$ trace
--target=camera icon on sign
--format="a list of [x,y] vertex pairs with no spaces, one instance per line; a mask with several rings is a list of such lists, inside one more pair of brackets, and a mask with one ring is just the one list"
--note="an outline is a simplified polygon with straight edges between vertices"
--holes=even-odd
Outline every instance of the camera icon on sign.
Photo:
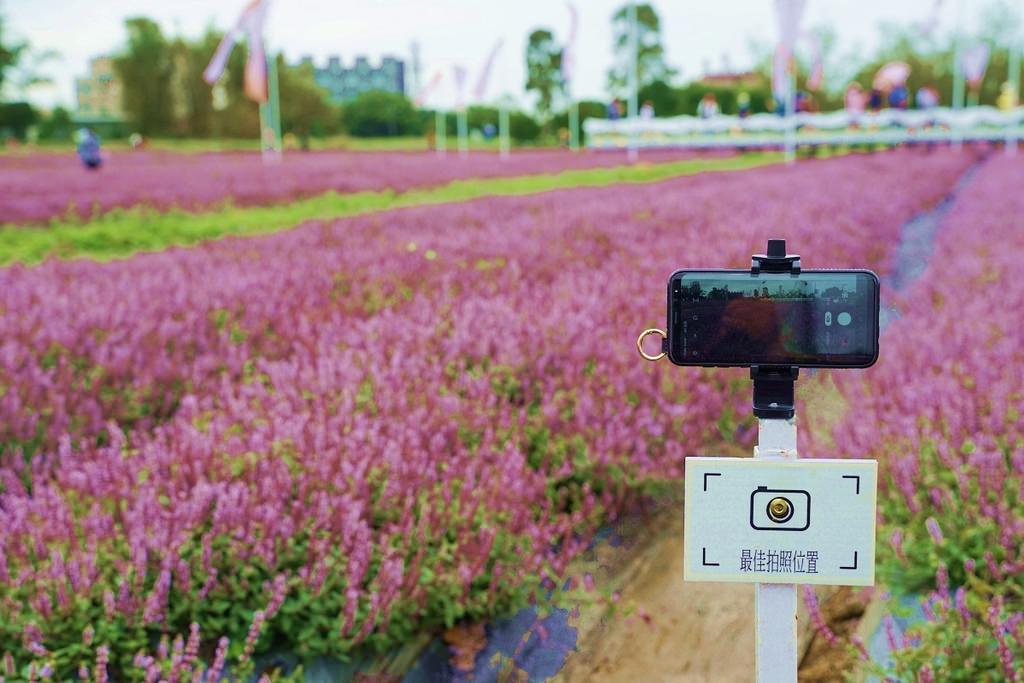
[[750,504],[750,525],[754,530],[775,531],[802,531],[808,529],[810,524],[810,507],[811,501],[809,492],[802,490],[771,489],[766,486],[760,486],[751,493]]

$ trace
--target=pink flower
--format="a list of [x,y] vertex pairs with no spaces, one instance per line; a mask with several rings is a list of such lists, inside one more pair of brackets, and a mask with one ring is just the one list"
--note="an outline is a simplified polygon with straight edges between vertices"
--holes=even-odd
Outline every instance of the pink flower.
[[940,527],[937,521],[933,516],[926,519],[926,527],[933,541],[937,545],[942,545],[944,541],[944,538]]

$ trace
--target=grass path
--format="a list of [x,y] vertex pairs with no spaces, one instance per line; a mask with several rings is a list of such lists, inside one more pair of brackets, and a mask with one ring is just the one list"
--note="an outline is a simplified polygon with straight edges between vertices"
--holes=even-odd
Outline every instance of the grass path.
[[740,170],[782,161],[779,153],[758,153],[726,158],[685,160],[661,164],[570,170],[558,173],[499,178],[458,180],[440,187],[419,189],[398,193],[390,190],[340,194],[331,192],[278,205],[241,207],[228,205],[196,213],[177,210],[162,211],[146,207],[117,209],[88,221],[59,219],[46,226],[22,227],[11,225],[0,227],[0,266],[15,263],[35,264],[49,257],[64,258],[84,257],[103,260],[125,257],[140,251],[156,251],[172,246],[186,246],[230,235],[262,234],[283,230],[310,220],[330,220],[397,208],[466,201],[488,196],[517,196],[576,187],[599,187],[624,183],[649,183],[703,172]]

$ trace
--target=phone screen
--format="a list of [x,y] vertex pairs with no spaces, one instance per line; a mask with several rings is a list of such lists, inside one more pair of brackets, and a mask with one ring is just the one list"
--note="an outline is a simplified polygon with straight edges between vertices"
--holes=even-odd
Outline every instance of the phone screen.
[[719,270],[715,271],[676,271],[669,280],[669,356],[673,363],[684,365],[785,365],[807,367],[868,367],[876,361],[878,350],[879,294],[877,277],[869,271],[823,271],[804,270],[798,274]]

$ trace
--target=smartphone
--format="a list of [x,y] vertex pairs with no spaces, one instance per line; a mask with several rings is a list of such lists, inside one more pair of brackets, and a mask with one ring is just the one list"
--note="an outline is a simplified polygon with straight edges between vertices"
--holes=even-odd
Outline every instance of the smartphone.
[[865,270],[803,270],[798,273],[752,273],[748,270],[678,270],[671,275],[668,285],[668,357],[677,365],[704,366],[737,366],[770,365],[833,368],[865,368],[874,364],[878,356],[879,314],[879,280],[873,272]]

